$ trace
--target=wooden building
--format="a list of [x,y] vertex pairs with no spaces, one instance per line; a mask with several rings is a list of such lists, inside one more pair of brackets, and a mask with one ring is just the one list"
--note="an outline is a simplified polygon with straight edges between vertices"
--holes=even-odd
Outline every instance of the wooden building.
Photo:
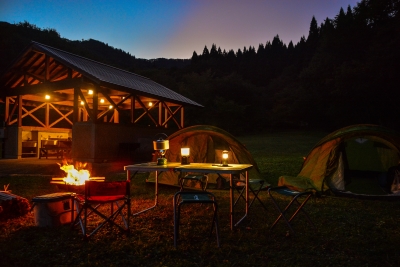
[[202,107],[203,106],[145,77],[54,48],[33,41],[22,53],[0,79],[0,100],[4,107],[4,121],[0,136],[4,140],[3,158],[21,158],[25,157],[62,156],[85,162],[101,162],[114,160],[135,150],[135,155],[139,157],[152,152],[152,140],[155,134],[174,129],[184,128],[184,110],[186,106]]

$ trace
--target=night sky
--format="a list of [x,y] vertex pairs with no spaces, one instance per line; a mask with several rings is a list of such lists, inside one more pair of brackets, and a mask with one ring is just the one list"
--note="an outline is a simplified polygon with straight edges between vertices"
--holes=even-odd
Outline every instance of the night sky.
[[57,30],[61,37],[73,40],[86,40],[91,38],[123,50],[139,58],[151,59],[156,58],[191,58],[194,50],[200,55],[205,45],[210,49],[213,43],[225,51],[232,49],[236,52],[240,48],[254,46],[257,50],[258,44],[271,41],[277,34],[286,45],[292,40],[295,45],[303,35],[307,37],[311,20],[314,15],[319,25],[328,17],[333,19],[338,13],[342,6],[346,12],[348,6],[354,7],[360,0],[163,0],[133,1],[123,0],[108,1],[102,0],[73,0],[53,1],[37,0],[33,1],[25,0],[0,0],[0,21],[5,21],[11,23],[17,23],[26,21],[40,28],[51,28]]

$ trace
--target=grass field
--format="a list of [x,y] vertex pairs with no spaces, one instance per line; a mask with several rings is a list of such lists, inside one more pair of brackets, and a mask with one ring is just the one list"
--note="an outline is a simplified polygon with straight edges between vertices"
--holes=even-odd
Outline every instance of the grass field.
[[[173,245],[172,196],[178,189],[174,187],[162,186],[159,193],[159,207],[132,219],[131,224],[132,229],[130,238],[121,234],[116,230],[106,228],[98,233],[88,242],[84,242],[78,229],[71,230],[69,226],[50,228],[35,227],[34,216],[31,212],[25,216],[0,222],[0,266],[313,266],[400,266],[400,255],[397,248],[400,237],[400,203],[330,197],[313,198],[306,207],[317,229],[312,229],[300,215],[294,221],[295,235],[290,234],[285,223],[279,223],[271,232],[270,227],[278,215],[266,193],[261,192],[261,198],[269,210],[264,211],[256,201],[252,208],[249,219],[234,231],[229,230],[229,198],[228,191],[210,190],[216,194],[220,207],[219,216],[221,232],[221,248],[216,247],[215,235],[208,236],[210,220],[209,215],[210,210],[203,206],[186,208],[182,215],[181,238],[177,250]],[[269,133],[251,136],[239,137],[253,155],[264,178],[275,186],[280,175],[296,175],[300,169],[302,161],[312,147],[325,133],[294,132],[290,133]],[[38,176],[16,176],[12,177],[0,177],[0,186],[8,184],[13,193],[31,200],[35,196],[57,192],[56,186],[50,184],[50,177]],[[154,185],[145,183],[146,173],[132,181],[132,208],[133,212],[153,204]],[[122,171],[105,178],[109,180],[126,179]],[[288,201],[282,197],[279,201]]]

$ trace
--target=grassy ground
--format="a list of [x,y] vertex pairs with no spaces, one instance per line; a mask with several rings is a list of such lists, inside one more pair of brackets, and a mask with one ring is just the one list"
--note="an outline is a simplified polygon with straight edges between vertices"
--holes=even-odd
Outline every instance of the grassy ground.
[[[400,236],[400,203],[327,197],[312,199],[307,205],[307,209],[318,229],[312,229],[300,215],[294,222],[295,235],[289,234],[285,223],[279,223],[272,232],[269,229],[277,215],[265,191],[261,193],[261,200],[267,205],[268,211],[263,210],[256,201],[252,208],[250,218],[232,233],[229,228],[229,196],[227,191],[212,190],[217,196],[220,207],[221,248],[217,248],[215,236],[209,237],[210,211],[205,205],[185,209],[182,215],[181,238],[177,250],[173,244],[172,196],[178,188],[164,186],[160,188],[159,207],[151,211],[131,219],[132,234],[129,238],[114,229],[101,231],[88,242],[84,242],[78,229],[72,230],[67,226],[52,228],[39,228],[34,225],[34,215],[30,213],[23,217],[0,222],[0,266],[311,266],[400,266],[400,256],[397,247]],[[296,175],[301,167],[302,158],[325,133],[270,133],[262,135],[248,136],[239,138],[252,153],[263,175],[269,183],[276,184],[279,175]],[[15,194],[31,199],[36,196],[56,192],[57,188],[49,183],[50,177],[36,176],[0,177],[0,186],[10,183],[9,189]],[[146,174],[132,181],[133,212],[153,204],[154,185],[144,183]],[[106,180],[125,179],[125,173],[118,173],[108,176]],[[279,201],[287,201],[284,197]]]

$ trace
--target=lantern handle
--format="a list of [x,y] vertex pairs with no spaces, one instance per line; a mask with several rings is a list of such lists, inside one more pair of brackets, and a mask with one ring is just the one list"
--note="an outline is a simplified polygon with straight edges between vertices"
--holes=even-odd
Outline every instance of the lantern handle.
[[[168,135],[164,133],[159,133],[154,136],[155,140],[164,140],[168,139]],[[165,136],[166,138],[167,139],[162,139],[162,136]],[[158,137],[160,138],[157,138]]]

